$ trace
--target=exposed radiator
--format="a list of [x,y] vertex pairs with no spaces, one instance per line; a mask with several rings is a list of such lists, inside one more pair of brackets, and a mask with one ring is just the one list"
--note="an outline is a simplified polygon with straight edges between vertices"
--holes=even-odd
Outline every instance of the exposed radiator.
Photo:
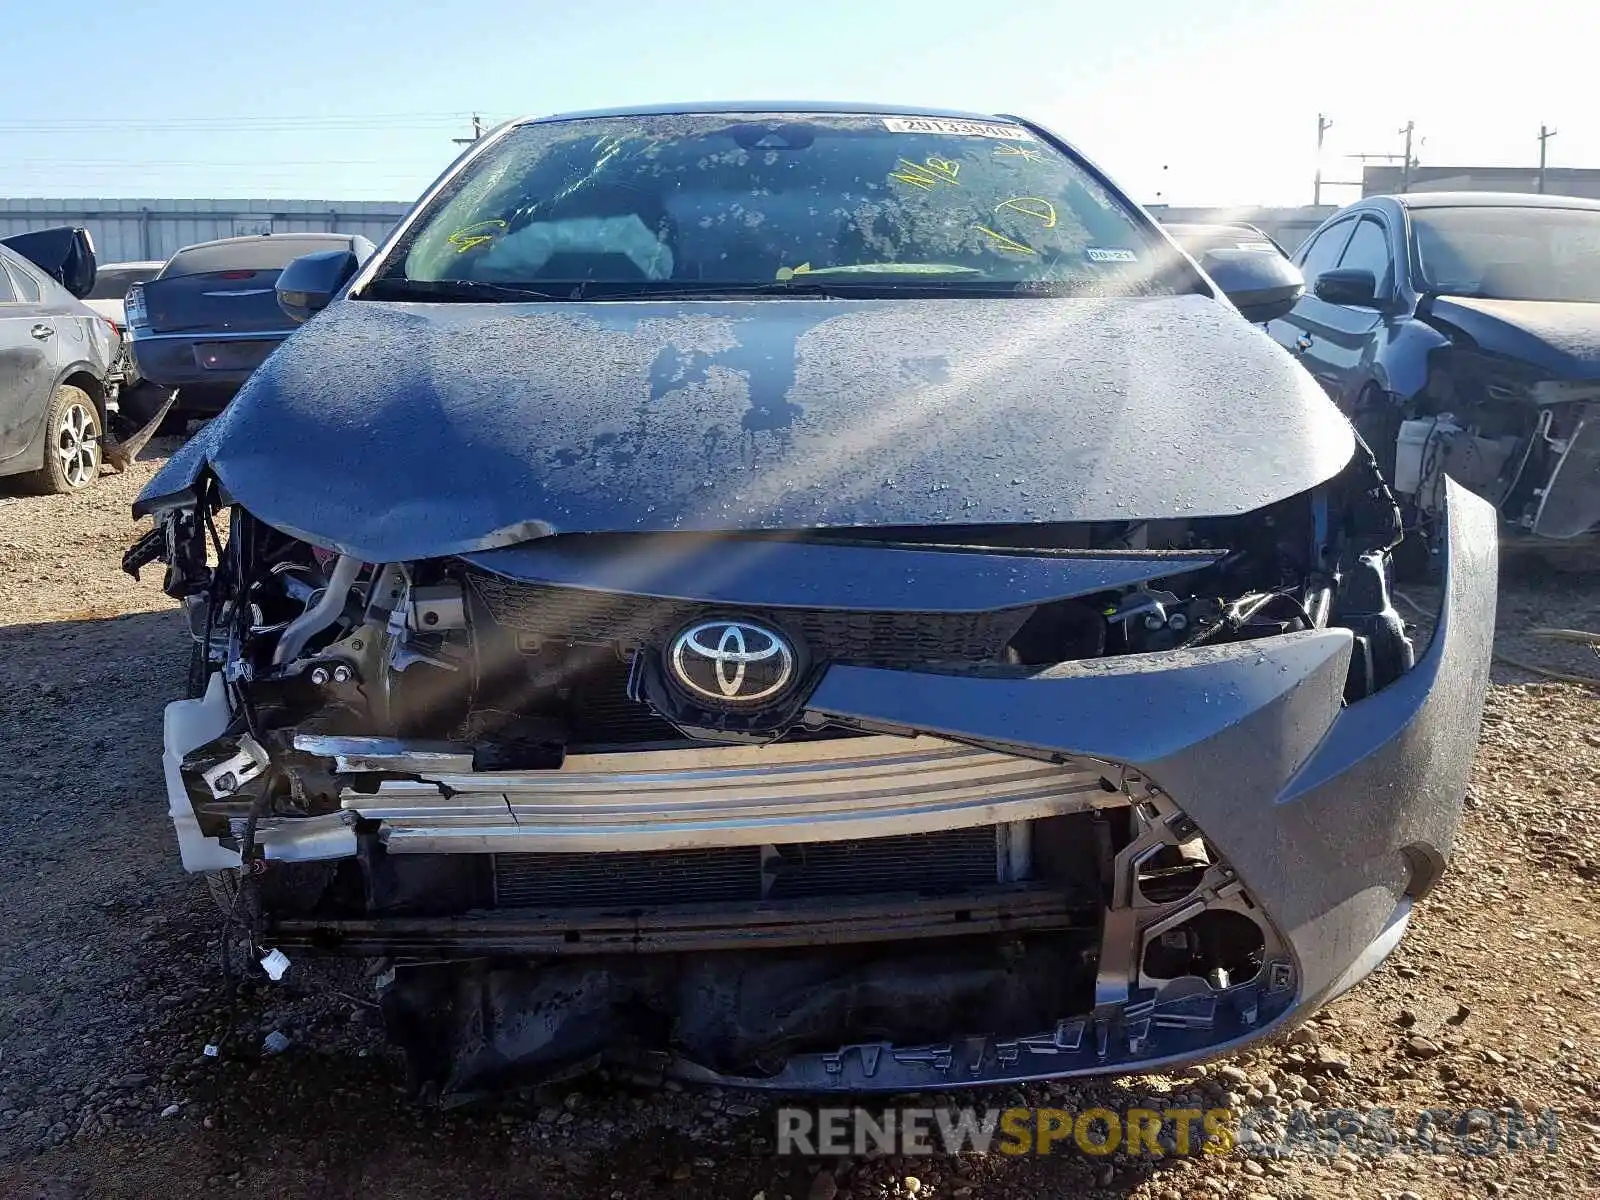
[[708,902],[749,902],[890,893],[944,894],[997,883],[997,830],[991,825],[942,832],[863,840],[770,846],[725,847],[678,851],[589,854],[502,854],[494,856],[495,902],[499,908],[651,907]]

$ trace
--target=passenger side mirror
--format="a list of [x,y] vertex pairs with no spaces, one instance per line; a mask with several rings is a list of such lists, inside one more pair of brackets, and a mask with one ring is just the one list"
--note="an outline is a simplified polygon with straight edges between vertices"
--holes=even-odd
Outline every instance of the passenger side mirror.
[[356,254],[348,250],[331,250],[307,254],[290,262],[281,272],[276,285],[276,296],[280,308],[293,322],[303,323],[330,303],[334,296],[355,275],[360,265]]
[[1224,294],[1251,323],[1264,323],[1287,315],[1304,294],[1304,278],[1298,267],[1275,251],[1233,248],[1216,248],[1206,252],[1200,265]]
[[1324,271],[1317,277],[1314,287],[1314,294],[1320,299],[1329,303],[1343,306],[1375,308],[1379,307],[1376,295],[1376,279],[1372,271],[1361,269],[1337,268]]
[[3,239],[3,243],[49,275],[75,297],[82,298],[93,289],[97,270],[94,247],[88,231],[80,227],[55,227],[16,235]]

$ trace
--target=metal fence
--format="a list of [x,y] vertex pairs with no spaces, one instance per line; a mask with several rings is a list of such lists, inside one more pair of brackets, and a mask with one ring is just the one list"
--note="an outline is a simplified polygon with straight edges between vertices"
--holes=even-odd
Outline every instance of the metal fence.
[[153,199],[95,199],[0,199],[0,237],[60,225],[78,225],[89,229],[100,263],[165,259],[182,247],[218,238],[288,232],[336,232],[358,234],[380,243],[411,206],[405,202],[303,200]]

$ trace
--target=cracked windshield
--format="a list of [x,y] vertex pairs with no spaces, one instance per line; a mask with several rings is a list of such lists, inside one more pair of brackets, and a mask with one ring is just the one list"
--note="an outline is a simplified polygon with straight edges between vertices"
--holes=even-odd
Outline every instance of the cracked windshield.
[[528,284],[638,284],[645,295],[676,285],[752,285],[790,282],[902,284],[1055,284],[1089,291],[1128,286],[1159,245],[1081,164],[1019,124],[923,118],[752,114],[561,121],[515,131],[466,167],[461,179],[424,216],[402,265],[411,280]]

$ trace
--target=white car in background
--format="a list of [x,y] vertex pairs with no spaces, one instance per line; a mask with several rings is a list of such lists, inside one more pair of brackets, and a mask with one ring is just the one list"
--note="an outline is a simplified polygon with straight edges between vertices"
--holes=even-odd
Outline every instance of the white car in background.
[[98,268],[94,286],[83,301],[93,310],[112,321],[122,330],[126,327],[124,299],[128,291],[134,284],[143,283],[155,278],[163,268],[165,260],[107,263]]
[[155,278],[165,265],[165,260],[110,263],[98,268],[94,286],[82,302],[113,324],[119,345],[115,374],[124,391],[133,388],[139,381],[136,364],[129,347],[124,300],[130,288]]

